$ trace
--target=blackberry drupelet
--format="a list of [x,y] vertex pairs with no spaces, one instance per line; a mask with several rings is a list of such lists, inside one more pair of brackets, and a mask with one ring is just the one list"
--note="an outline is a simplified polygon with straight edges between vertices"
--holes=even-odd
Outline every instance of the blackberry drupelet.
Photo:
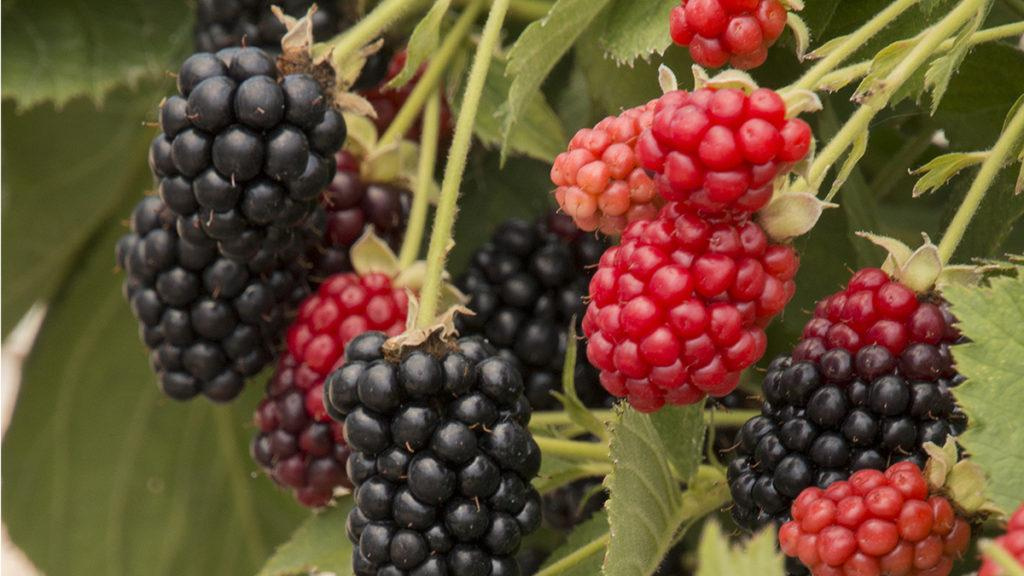
[[302,253],[308,230],[317,213],[321,194],[335,174],[335,156],[346,139],[346,126],[341,113],[334,109],[320,84],[307,74],[290,74],[282,77],[272,56],[255,47],[194,54],[183,64],[178,77],[178,94],[161,103],[160,120],[162,131],[151,144],[149,161],[163,201],[178,217],[179,234],[193,242],[216,247],[220,254],[237,261],[291,260]]
[[485,576],[520,574],[515,558],[522,538],[537,529],[541,521],[541,498],[529,484],[540,468],[541,454],[527,427],[531,412],[519,372],[480,337],[467,337],[455,343],[435,338],[423,346],[392,349],[382,333],[369,332],[353,340],[346,349],[346,364],[330,376],[325,385],[325,405],[333,418],[345,421],[345,435],[353,452],[348,461],[348,473],[355,486],[356,506],[348,517],[348,536],[355,546],[353,565],[357,576],[383,576],[391,574]]
[[349,251],[353,244],[361,237],[368,226],[372,226],[377,236],[383,239],[394,250],[398,250],[404,237],[411,208],[411,192],[398,186],[364,181],[360,174],[359,160],[350,152],[342,151],[337,156],[337,172],[324,194],[322,202],[326,213],[326,220],[322,240],[315,243],[308,256],[312,263],[311,279],[315,281],[335,274],[352,270]]
[[856,273],[847,289],[820,302],[792,356],[782,356],[772,362],[763,383],[762,415],[749,420],[739,431],[737,457],[729,466],[730,486],[735,503],[732,516],[742,527],[754,529],[772,521],[780,523],[789,519],[790,502],[804,489],[813,486],[825,488],[861,469],[883,470],[897,462],[910,461],[922,468],[928,458],[921,446],[928,441],[943,445],[948,435],[957,436],[966,427],[966,417],[956,404],[950,389],[964,381],[955,368],[948,346],[960,340],[947,306],[934,293],[918,296],[880,270],[870,269]]
[[[584,298],[595,267],[607,245],[594,235],[579,231],[568,216],[549,214],[532,223],[521,219],[510,219],[500,225],[489,242],[476,251],[465,274],[458,283],[459,288],[470,297],[469,307],[477,315],[458,317],[456,325],[462,334],[481,334],[505,356],[516,361],[523,374],[527,397],[535,410],[555,409],[560,405],[550,392],[561,390],[561,379],[569,325],[573,318],[579,323],[585,310]],[[597,372],[586,359],[583,345],[579,344],[576,372],[576,387],[581,399],[590,407],[610,406],[613,400],[601,387]]]
[[[196,22],[194,28],[195,47],[198,51],[213,52],[226,48],[245,45],[270,50],[280,50],[280,41],[286,31],[284,26],[271,11],[271,5],[279,5],[285,14],[298,18],[303,17],[313,4],[314,0],[198,0],[196,8]],[[344,30],[345,26],[340,10],[336,9],[338,2],[316,2],[318,9],[313,18],[314,38],[320,42]]]
[[275,265],[269,272],[219,256],[213,247],[194,243],[177,235],[174,215],[158,197],[147,197],[138,204],[132,215],[131,232],[120,239],[117,246],[117,263],[125,271],[124,294],[140,324],[141,338],[150,351],[150,361],[164,392],[173,399],[184,400],[200,394],[219,402],[231,400],[240,392],[247,377],[253,376],[272,360],[288,320],[288,312],[307,292],[304,272],[295,266]]

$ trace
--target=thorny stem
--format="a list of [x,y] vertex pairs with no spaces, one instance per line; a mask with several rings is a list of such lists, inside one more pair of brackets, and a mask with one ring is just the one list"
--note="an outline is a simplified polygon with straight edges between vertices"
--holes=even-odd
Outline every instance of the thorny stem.
[[792,84],[790,88],[813,90],[824,76],[833,70],[843,61],[851,56],[858,50],[862,48],[867,41],[893,21],[905,11],[921,0],[898,0],[879,12],[861,27],[849,35],[826,56],[809,69],[802,77]]
[[494,0],[473,60],[446,165],[427,258],[427,274],[421,293],[421,300],[417,322],[418,327],[423,328],[434,322],[440,298],[447,254],[450,247],[457,208],[458,195],[467,162],[476,116],[478,112],[486,78],[494,52],[500,40],[500,33],[511,0]]
[[361,48],[373,41],[396,22],[412,13],[426,8],[429,0],[383,0],[379,5],[345,32],[328,41],[323,44],[324,48],[333,49],[333,60],[336,67],[340,68],[343,62]]
[[[919,40],[908,53],[887,76],[876,84],[874,91],[829,142],[815,159],[809,170],[808,181],[812,190],[818,190],[828,171],[839,159],[859,136],[868,130],[871,120],[885,107],[892,96],[935,52],[937,47],[945,40],[957,32],[985,0],[964,0],[944,18],[921,35]],[[826,201],[830,200],[838,190],[834,190],[826,197]]]
[[602,443],[559,439],[541,436],[534,437],[543,454],[558,456],[568,459],[604,462],[609,461],[608,446]]
[[948,263],[955,252],[970,222],[977,211],[984,197],[1003,166],[1021,151],[1013,149],[1024,134],[1024,104],[1017,110],[982,164],[976,177],[948,227],[938,247],[939,254],[943,263]]
[[484,0],[472,0],[446,35],[444,40],[436,52],[430,58],[424,72],[389,126],[379,140],[380,146],[399,141],[415,123],[428,99],[437,89],[450,61],[469,33],[474,22],[484,6]]
[[441,111],[440,104],[441,95],[436,89],[428,101],[424,117],[419,159],[413,200],[406,232],[401,248],[399,259],[401,269],[407,269],[419,257],[427,218],[430,188],[433,182],[434,167],[436,162]]

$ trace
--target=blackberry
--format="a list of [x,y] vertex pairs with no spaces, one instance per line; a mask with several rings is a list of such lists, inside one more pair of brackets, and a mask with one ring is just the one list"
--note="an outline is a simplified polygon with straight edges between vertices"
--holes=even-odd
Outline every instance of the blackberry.
[[258,48],[229,49],[215,53],[200,52],[186,59],[178,75],[178,93],[162,103],[160,113],[161,133],[151,142],[150,165],[158,184],[161,198],[176,215],[180,235],[190,241],[216,247],[221,255],[239,261],[265,261],[275,258],[288,263],[303,251],[306,231],[315,220],[320,196],[335,174],[334,156],[345,142],[346,128],[342,115],[329,104],[328,96],[314,78],[302,73],[281,76],[273,57]]
[[[194,28],[195,49],[206,52],[214,52],[226,48],[247,45],[269,50],[280,50],[280,40],[286,32],[285,28],[271,11],[271,5],[279,5],[287,15],[299,18],[305,15],[314,2],[313,0],[198,0],[196,8],[196,22]],[[317,2],[318,9],[313,18],[314,37],[318,40],[325,40],[347,27],[340,10],[336,9],[338,2]]]
[[[568,216],[549,214],[532,223],[521,219],[510,219],[501,224],[489,242],[476,251],[467,270],[457,285],[470,298],[469,307],[477,315],[457,317],[457,326],[461,333],[482,335],[506,357],[515,361],[521,367],[526,387],[526,395],[535,411],[558,408],[558,401],[550,393],[561,389],[561,378],[570,322],[575,317],[578,329],[585,310],[584,299],[595,267],[606,245],[594,235],[579,231]],[[575,384],[581,399],[589,406],[610,406],[613,400],[601,387],[597,372],[586,359],[583,346],[573,342],[578,348]]]
[[[355,547],[353,566],[357,576],[400,574],[456,574],[469,576],[519,573],[514,557],[524,537],[537,529],[541,520],[541,497],[529,484],[540,468],[541,454],[527,427],[531,411],[523,394],[524,384],[515,367],[481,338],[469,337],[450,343],[433,335],[424,346],[409,346],[396,350],[386,345],[384,333],[369,332],[354,339],[346,349],[346,364],[327,379],[324,392],[325,405],[333,418],[344,422],[344,433],[353,452],[348,461],[348,473],[355,486],[355,506],[348,518],[348,535]],[[459,408],[469,397],[487,408],[473,411]]]
[[182,401],[200,394],[219,402],[231,400],[241,391],[246,378],[254,375],[271,361],[287,321],[288,310],[307,293],[304,270],[277,262],[268,270],[229,259],[219,255],[212,246],[195,243],[177,234],[174,215],[158,197],[147,197],[136,206],[131,219],[131,232],[121,238],[117,245],[117,263],[125,272],[123,291],[140,326],[141,339],[150,351],[150,361],[165,394]]
[[[377,116],[374,120],[379,134],[385,133],[399,111],[406,101],[422,75],[426,65],[424,64],[406,85],[396,89],[387,87],[387,83],[397,76],[405,65],[407,57],[407,51],[403,49],[395,53],[387,64],[386,75],[377,85],[365,91],[363,95],[373,106]],[[441,112],[441,120],[439,138],[441,142],[446,141],[452,134],[453,128],[451,111],[446,99],[442,99]],[[422,129],[422,119],[420,118],[403,137],[415,141],[419,141]],[[375,62],[366,66],[367,76],[379,63]],[[362,86],[367,83],[361,77],[356,85]]]
[[337,155],[337,171],[322,200],[326,214],[322,239],[315,243],[308,256],[313,264],[311,275],[314,280],[325,278],[331,275],[352,270],[349,252],[352,245],[361,237],[368,226],[373,226],[375,233],[394,250],[398,250],[403,239],[411,207],[411,192],[395,185],[363,181],[359,161],[351,152],[343,151]]
[[956,404],[951,389],[965,380],[955,369],[949,347],[960,339],[947,306],[936,294],[916,295],[880,270],[870,269],[856,273],[846,290],[822,300],[792,355],[777,358],[770,365],[763,382],[762,415],[749,420],[739,431],[737,457],[729,466],[729,481],[734,500],[733,517],[742,527],[754,529],[772,521],[780,523],[788,520],[791,501],[807,487],[825,488],[861,469],[883,470],[897,462],[909,461],[922,468],[928,458],[921,445],[930,441],[942,446],[949,435],[957,436],[966,428],[966,416]]

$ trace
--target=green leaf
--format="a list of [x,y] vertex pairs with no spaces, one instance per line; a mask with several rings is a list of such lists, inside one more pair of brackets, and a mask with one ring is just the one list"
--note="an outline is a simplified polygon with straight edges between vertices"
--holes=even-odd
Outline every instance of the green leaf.
[[572,421],[601,440],[607,442],[608,434],[603,422],[591,413],[578,397],[575,387],[576,361],[578,352],[576,322],[575,316],[570,324],[567,335],[567,346],[563,366],[562,379],[563,393],[552,392],[560,402]]
[[619,63],[631,65],[637,58],[647,59],[651,54],[663,54],[672,43],[668,24],[672,9],[680,4],[677,0],[614,0],[604,16],[603,31],[599,36],[607,56]]
[[284,540],[304,513],[291,497],[258,472],[248,453],[252,412],[264,388],[254,381],[232,405],[216,406],[204,400],[178,404],[160,394],[137,334],[137,325],[120,293],[120,277],[112,272],[113,245],[123,231],[113,220],[106,223],[105,233],[95,238],[60,297],[54,301],[25,370],[19,398],[3,444],[3,455],[18,465],[2,468],[3,519],[13,540],[45,574],[104,575],[253,574],[277,543]]
[[969,417],[969,427],[960,438],[961,443],[974,462],[982,467],[988,475],[988,496],[1004,511],[1013,511],[1021,501],[1020,479],[1024,477],[1024,452],[1007,448],[1024,446],[1024,430],[1019,426],[1020,414],[1024,412],[1024,388],[1019,383],[1024,370],[1024,307],[1024,269],[1018,268],[1015,277],[995,277],[984,287],[949,286],[943,295],[951,302],[961,330],[969,342],[952,348],[959,372],[967,377],[967,381],[953,390],[958,402]]
[[136,91],[121,90],[111,95],[105,107],[99,110],[89,101],[79,99],[58,111],[50,105],[40,106],[24,114],[17,114],[15,101],[3,101],[2,118],[4,129],[2,152],[4,161],[3,182],[2,241],[3,245],[2,296],[3,334],[7,333],[33,302],[50,298],[60,287],[80,253],[93,240],[100,226],[126,214],[117,212],[127,198],[136,197],[153,183],[145,160],[147,147],[157,130],[143,124],[156,119],[157,105],[167,87],[166,83],[148,84]]
[[913,174],[923,174],[914,186],[913,195],[918,196],[936,191],[944,185],[961,171],[965,169],[982,163],[988,155],[988,152],[956,152],[937,156],[919,168],[913,170]]
[[277,548],[257,576],[293,576],[317,573],[329,573],[338,576],[348,576],[352,574],[352,545],[345,535],[347,517],[354,503],[351,495],[336,500],[335,507],[311,515],[303,524],[299,526],[289,540]]
[[776,533],[774,527],[769,527],[755,535],[742,545],[731,546],[729,538],[723,532],[717,521],[712,520],[705,524],[697,552],[698,559],[696,576],[785,576],[784,556],[778,551],[775,540]]
[[506,154],[510,146],[512,131],[516,124],[526,116],[530,101],[536,96],[548,74],[611,0],[558,0],[545,17],[532,23],[524,30],[509,53],[507,74],[513,79],[507,95],[507,107],[502,128],[502,154]]
[[406,47],[407,51],[407,56],[405,64],[402,69],[387,85],[391,88],[399,88],[406,85],[415,75],[421,66],[436,50],[439,44],[442,23],[451,3],[451,0],[436,0],[430,9],[417,24],[410,36]]
[[554,550],[538,571],[537,576],[591,576],[600,573],[605,548],[609,539],[608,517],[606,511],[599,511],[586,521],[574,528],[564,543]]
[[952,48],[944,55],[932,61],[924,76],[925,88],[932,91],[932,104],[931,111],[933,115],[938,108],[951,80],[972,47],[971,36],[980,29],[987,16],[992,3],[987,1],[960,31],[956,37]]
[[171,71],[176,71],[180,61],[192,42],[191,28],[193,19],[186,2],[98,0],[87,2],[64,0],[36,2],[10,0],[3,3],[2,46],[4,61],[2,75],[3,97],[15,99],[19,107],[25,109],[48,101],[59,108],[80,95],[101,103],[109,91],[122,86],[136,86],[141,80],[164,78]]
[[649,417],[660,438],[677,478],[688,479],[695,474],[702,460],[705,430],[704,401],[688,406],[666,406]]
[[810,32],[808,26],[796,12],[789,12],[787,16],[787,27],[793,32],[796,45],[796,54],[799,59],[803,60],[810,43]]

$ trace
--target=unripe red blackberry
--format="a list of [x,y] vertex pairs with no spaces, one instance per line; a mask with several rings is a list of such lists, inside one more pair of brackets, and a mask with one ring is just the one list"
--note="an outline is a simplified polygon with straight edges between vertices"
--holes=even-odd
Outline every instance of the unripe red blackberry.
[[785,103],[777,93],[762,87],[748,94],[738,89],[702,88],[691,93],[683,90],[666,93],[657,102],[652,126],[641,134],[636,146],[637,157],[643,167],[655,172],[659,193],[667,200],[681,202],[691,209],[712,215],[731,214],[738,217],[757,212],[772,199],[774,180],[804,158],[810,149],[812,134],[806,122],[797,118],[787,119]]
[[175,399],[184,400],[202,394],[215,401],[231,401],[242,389],[245,379],[256,374],[272,360],[293,307],[307,294],[304,271],[299,265],[275,262],[265,269],[262,262],[259,268],[219,256],[214,247],[195,243],[178,235],[174,215],[157,197],[147,197],[140,202],[133,213],[130,233],[121,238],[117,246],[117,263],[125,271],[124,294],[140,324],[140,336],[150,353],[150,361],[165,394]]
[[587,354],[591,363],[601,370],[601,383],[615,396],[627,398],[638,411],[655,411],[664,404],[692,404],[707,395],[718,397],[728,395],[737,386],[740,372],[761,358],[766,346],[764,328],[786,305],[794,293],[798,259],[791,246],[771,244],[756,222],[709,221],[678,203],[669,203],[655,220],[634,222],[624,232],[621,244],[606,251],[590,284],[590,302],[582,326],[588,340]]
[[[510,219],[501,224],[489,242],[475,252],[465,274],[457,284],[470,299],[468,306],[476,315],[458,317],[456,323],[461,335],[482,335],[505,356],[515,361],[523,375],[526,396],[535,410],[551,410],[560,405],[551,392],[560,391],[565,351],[568,345],[578,345],[567,340],[568,325],[575,318],[578,323],[585,312],[584,298],[596,265],[606,245],[593,235],[579,231],[567,216],[549,213],[532,223],[521,219]],[[585,404],[596,407],[610,405],[611,399],[599,384],[597,372],[580,352],[577,357],[575,380],[576,390]]]
[[[1024,505],[1021,505],[1011,517],[1007,525],[1005,534],[995,538],[995,544],[1003,548],[1019,565],[1024,566]],[[977,576],[1009,576],[1006,572],[993,560],[986,556]]]
[[366,181],[361,178],[359,161],[351,152],[343,151],[337,155],[337,172],[324,193],[322,201],[326,215],[322,240],[314,242],[308,256],[313,264],[311,279],[316,281],[338,273],[351,271],[350,249],[369,227],[394,250],[398,250],[404,237],[411,207],[411,193],[400,186]]
[[326,92],[313,77],[299,72],[282,76],[273,57],[256,47],[195,54],[185,61],[178,75],[178,94],[162,102],[160,120],[162,131],[150,145],[150,166],[158,182],[160,197],[178,217],[177,227],[183,238],[213,246],[224,256],[239,261],[265,260],[283,254],[282,261],[290,261],[302,253],[307,230],[316,213],[321,192],[330,183],[335,171],[334,156],[347,138],[344,118],[330,103]]
[[[279,5],[285,14],[297,18],[303,17],[313,4],[314,0],[198,0],[196,4],[196,22],[194,28],[195,49],[204,52],[213,52],[230,47],[251,46],[269,50],[280,50],[280,42],[286,31],[284,26],[271,11],[271,5]],[[314,37],[319,41],[326,40],[343,30],[345,26],[340,13],[331,6],[332,2],[317,2],[318,9],[313,18]]]
[[391,279],[381,273],[363,277],[350,273],[332,276],[300,306],[298,316],[287,332],[287,348],[267,386],[267,396],[261,403],[254,416],[258,432],[251,443],[252,456],[279,485],[289,488],[303,505],[317,507],[328,504],[337,488],[352,488],[345,470],[350,451],[344,438],[341,424],[330,420],[323,403],[325,378],[343,363],[345,346],[356,336],[366,331],[377,330],[392,336],[404,331],[409,299],[404,289],[392,286]]
[[950,389],[964,380],[956,371],[948,347],[959,339],[947,307],[934,295],[919,296],[878,269],[866,269],[855,274],[847,289],[820,302],[792,356],[773,360],[763,382],[764,402],[761,415],[750,420],[741,428],[735,460],[730,464],[729,480],[734,500],[733,516],[740,525],[753,530],[770,521],[786,521],[790,500],[810,485],[824,488],[860,469],[880,470],[905,459],[922,467],[928,458],[922,447],[927,441],[942,445],[950,435],[957,436],[966,427],[966,417],[956,404]]
[[758,67],[766,61],[768,48],[773,45],[786,27],[788,13],[780,0],[682,0],[680,5],[673,9],[670,20],[670,33],[675,44],[689,47],[690,57],[699,65],[710,68],[718,68],[728,64],[734,68],[744,70]]
[[348,462],[348,473],[355,486],[355,507],[348,516],[348,535],[354,546],[353,566],[356,576],[385,576],[391,574],[454,574],[476,576],[519,573],[515,558],[522,539],[537,529],[541,520],[541,498],[530,484],[541,464],[541,453],[528,428],[531,411],[523,392],[523,382],[515,367],[480,338],[464,338],[455,343],[435,332],[421,345],[392,346],[381,333],[366,333],[349,343],[344,366],[330,375],[325,385],[325,403],[331,416],[344,422],[345,435],[353,451]]
[[[404,66],[407,59],[407,50],[400,50],[392,56],[387,69],[387,75],[377,86],[367,91],[363,95],[373,106],[377,116],[374,121],[380,134],[385,133],[399,111],[403,106],[422,75],[425,65],[420,68],[410,81],[401,88],[393,89],[385,85],[399,74]],[[446,100],[442,98],[441,107],[441,118],[439,140],[445,140],[450,136],[453,129],[451,111]],[[403,137],[419,142],[422,128],[422,117],[415,123]]]
[[657,101],[652,101],[646,105],[627,110],[618,116],[607,117],[591,129],[581,129],[571,140],[567,150],[556,157],[551,170],[551,180],[556,185],[555,197],[562,211],[572,217],[578,228],[587,231],[599,230],[606,235],[619,235],[628,223],[642,219],[652,219],[664,201],[658,196],[655,182],[640,165],[635,149],[639,135],[651,126]]
[[967,521],[958,515],[946,497],[931,492],[920,468],[915,463],[903,462],[891,466],[886,471],[862,470],[855,473],[847,480],[836,481],[826,489],[808,487],[792,503],[790,520],[779,531],[779,546],[788,557],[796,558],[816,576],[866,575],[949,576],[956,560],[963,556],[970,544],[971,528]]

